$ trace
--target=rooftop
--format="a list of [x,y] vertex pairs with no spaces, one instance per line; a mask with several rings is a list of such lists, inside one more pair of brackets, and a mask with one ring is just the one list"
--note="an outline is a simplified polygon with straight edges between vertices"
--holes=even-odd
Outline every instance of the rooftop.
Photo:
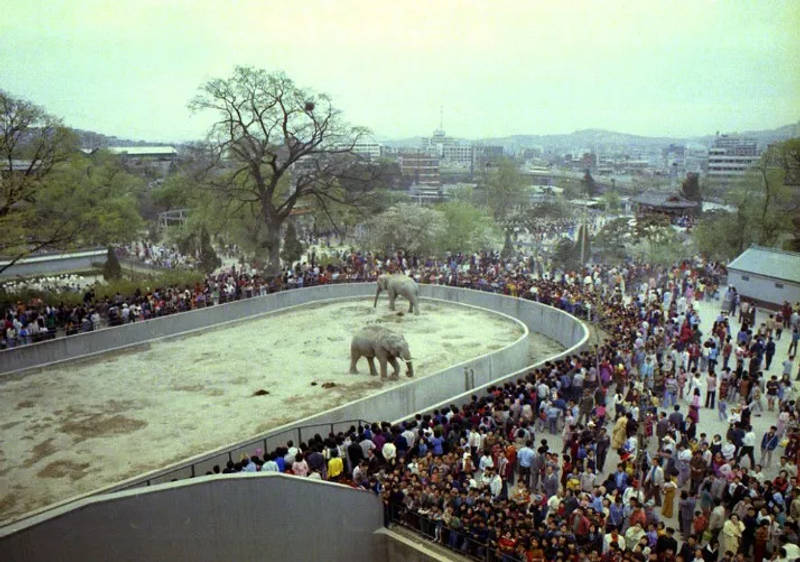
[[727,268],[775,278],[800,284],[800,253],[758,246],[751,246],[729,264]]
[[173,156],[177,154],[177,150],[171,146],[110,146],[107,150],[114,154],[126,154],[132,156],[145,156],[154,155]]
[[677,192],[658,192],[649,190],[629,199],[634,203],[648,206],[657,207],[679,209],[687,209],[697,207],[699,203],[688,200]]

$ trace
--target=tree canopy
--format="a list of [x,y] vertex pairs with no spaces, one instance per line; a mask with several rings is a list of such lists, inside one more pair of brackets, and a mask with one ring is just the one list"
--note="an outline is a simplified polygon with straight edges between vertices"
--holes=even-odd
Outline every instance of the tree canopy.
[[142,224],[137,208],[137,195],[144,187],[143,181],[125,171],[116,156],[103,151],[88,156],[77,151],[75,136],[55,117],[28,101],[15,98],[0,89],[0,233],[0,254],[9,258],[9,263],[0,270],[5,269],[28,254],[47,249],[66,249],[80,245],[106,245],[127,241],[135,237]]
[[505,219],[523,200],[525,189],[525,180],[520,172],[516,163],[508,158],[501,158],[496,167],[490,170],[485,180],[485,187],[487,194],[487,202],[493,217],[497,220]]
[[725,200],[734,210],[730,212],[721,211],[705,215],[692,231],[699,250],[705,254],[720,259],[730,259],[739,254],[752,244],[792,248],[797,236],[795,221],[800,225],[800,185],[792,185],[794,171],[800,168],[800,139],[792,139],[771,146],[748,173],[725,193]]
[[[228,79],[217,78],[204,83],[189,106],[195,112],[212,112],[216,119],[208,133],[208,150],[209,164],[205,184],[219,195],[219,210],[229,213],[245,212],[263,225],[263,237],[260,243],[270,274],[280,270],[281,227],[295,208],[313,203],[326,213],[332,204],[357,204],[359,194],[369,191],[371,179],[362,166],[358,173],[350,174],[359,160],[353,157],[353,146],[367,130],[345,124],[328,96],[300,88],[284,73],[239,66]],[[355,183],[362,189],[352,189]],[[351,185],[342,185],[346,179]]]

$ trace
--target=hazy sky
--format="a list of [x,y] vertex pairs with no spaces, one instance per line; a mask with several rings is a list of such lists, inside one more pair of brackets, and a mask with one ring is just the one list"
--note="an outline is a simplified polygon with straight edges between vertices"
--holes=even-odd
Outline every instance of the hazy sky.
[[371,128],[377,136],[398,137],[428,134],[439,125],[439,108],[444,105],[444,125],[449,135],[472,138],[525,133],[564,133],[583,128],[604,128],[647,135],[691,135],[775,127],[800,120],[800,0],[627,2],[410,0],[242,2],[176,1],[4,0],[0,22],[0,88],[39,103],[72,126],[128,138],[171,141],[202,137],[209,122],[191,115],[185,105],[205,79],[228,76],[236,63],[285,70],[298,84],[329,93],[350,122]]

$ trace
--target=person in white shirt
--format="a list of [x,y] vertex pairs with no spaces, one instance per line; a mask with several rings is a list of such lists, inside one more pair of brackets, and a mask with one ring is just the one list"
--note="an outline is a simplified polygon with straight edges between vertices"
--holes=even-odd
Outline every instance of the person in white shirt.
[[750,460],[750,467],[751,469],[755,467],[754,452],[754,447],[756,443],[756,436],[752,426],[748,426],[745,434],[742,439],[742,446],[737,457],[737,461],[740,465],[742,457],[747,456]]
[[488,450],[485,450],[479,461],[479,469],[482,473],[486,473],[488,469],[489,470],[494,468],[494,462],[490,453]]
[[725,444],[721,448],[721,453],[724,458],[728,461],[733,459],[735,454],[736,448],[735,444],[731,441],[727,440]]

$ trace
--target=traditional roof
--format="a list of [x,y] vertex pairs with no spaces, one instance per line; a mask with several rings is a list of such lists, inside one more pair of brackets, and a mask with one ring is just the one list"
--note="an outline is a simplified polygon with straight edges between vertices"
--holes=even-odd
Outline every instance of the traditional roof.
[[800,253],[758,246],[751,246],[736,258],[727,266],[728,270],[735,270],[773,278],[800,284]]
[[687,199],[680,194],[675,192],[660,192],[648,190],[630,199],[631,202],[641,205],[652,207],[659,207],[671,209],[688,209],[697,207],[698,203]]

